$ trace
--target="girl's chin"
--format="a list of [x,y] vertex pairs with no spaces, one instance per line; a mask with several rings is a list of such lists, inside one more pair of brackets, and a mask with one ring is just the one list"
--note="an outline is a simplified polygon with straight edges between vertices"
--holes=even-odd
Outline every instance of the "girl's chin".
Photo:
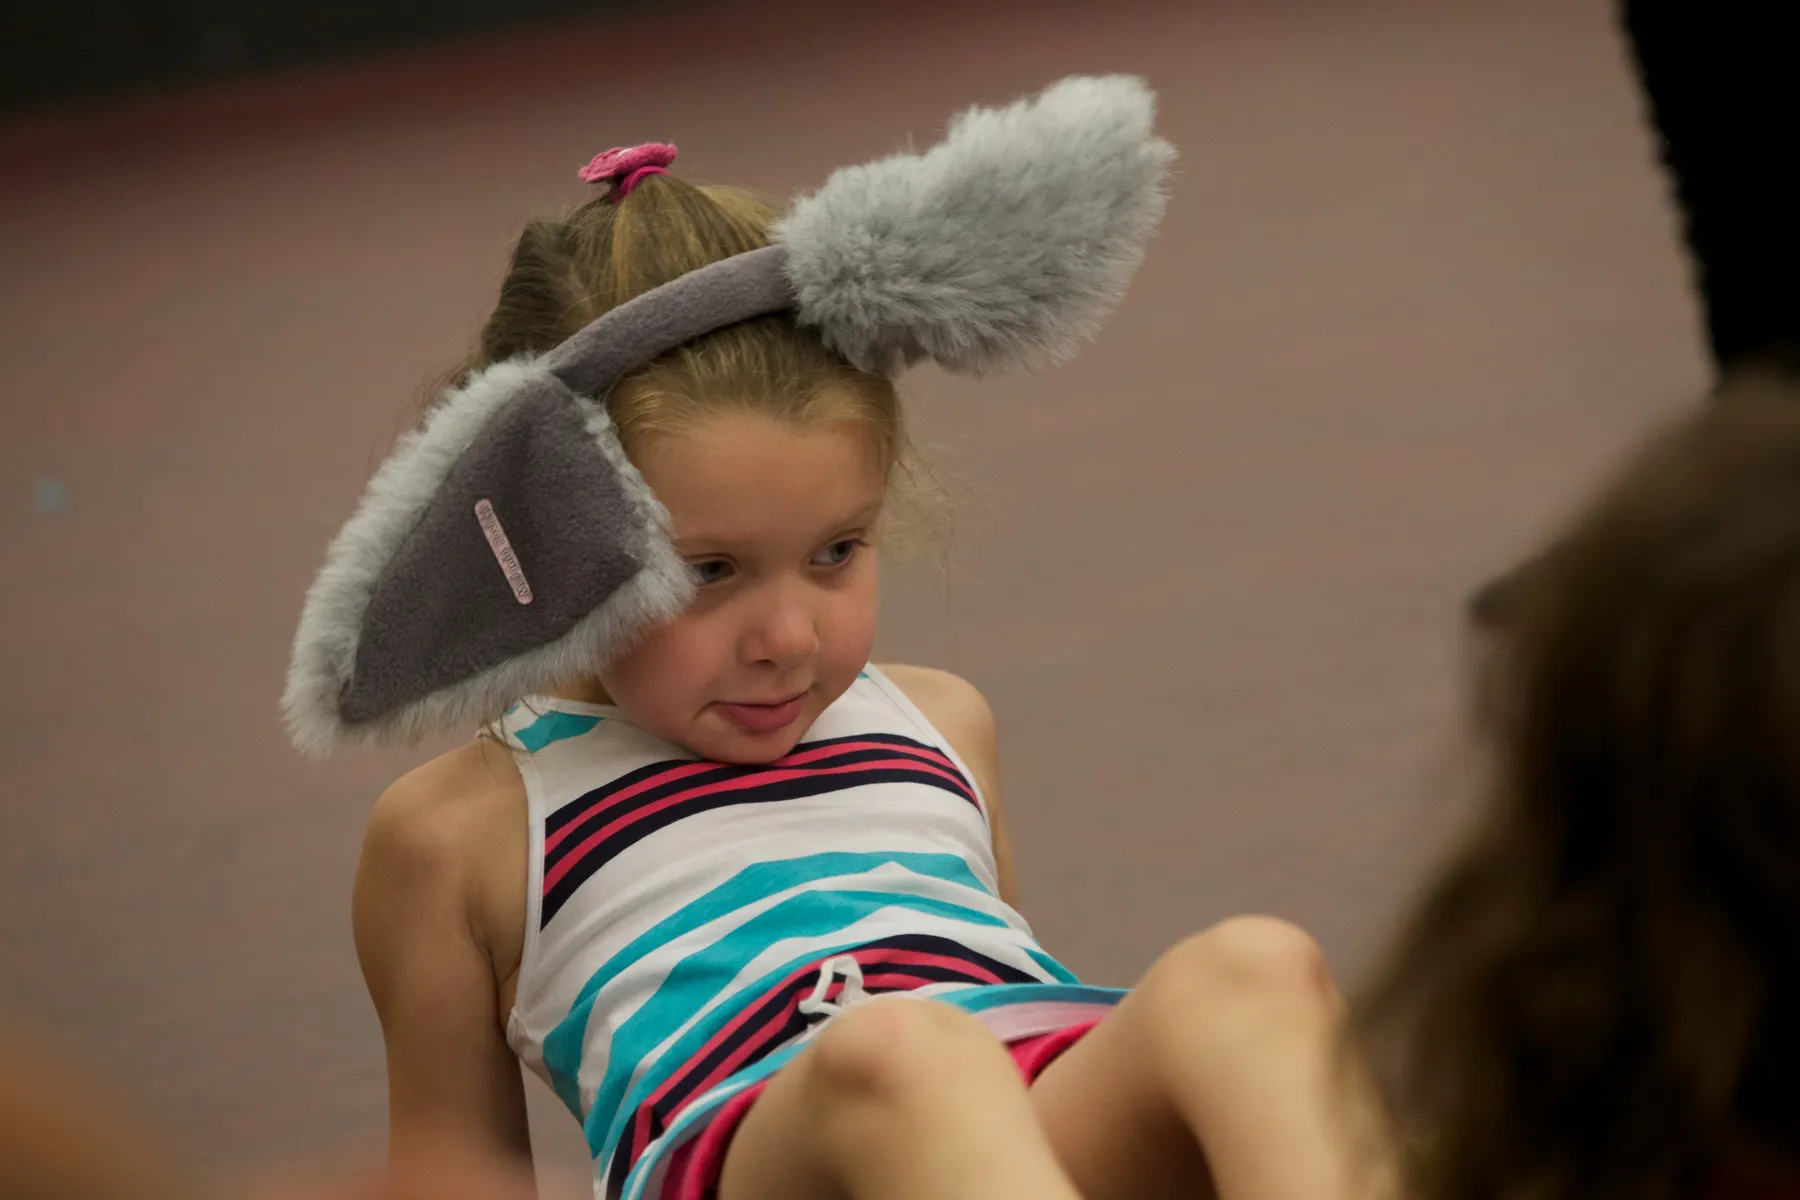
[[710,713],[703,717],[693,739],[686,744],[689,750],[705,759],[735,765],[766,765],[791,754],[815,719],[815,713],[803,712],[798,718],[775,730],[765,731],[748,730],[716,714]]
[[739,737],[734,739],[715,738],[706,740],[703,745],[692,745],[688,748],[705,760],[731,765],[760,766],[776,762],[790,753],[799,739],[789,737],[773,743],[764,738]]

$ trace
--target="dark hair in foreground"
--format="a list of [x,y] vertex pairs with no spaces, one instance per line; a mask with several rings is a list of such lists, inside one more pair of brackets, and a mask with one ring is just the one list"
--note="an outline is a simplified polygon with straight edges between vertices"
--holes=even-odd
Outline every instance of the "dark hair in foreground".
[[1408,1147],[1411,1200],[1692,1200],[1751,1163],[1783,1157],[1800,1170],[1800,770],[1800,386],[1764,379],[1739,388],[1653,440],[1579,517],[1509,602],[1484,807],[1474,831],[1433,883],[1360,1007],[1359,1036],[1376,1061]]

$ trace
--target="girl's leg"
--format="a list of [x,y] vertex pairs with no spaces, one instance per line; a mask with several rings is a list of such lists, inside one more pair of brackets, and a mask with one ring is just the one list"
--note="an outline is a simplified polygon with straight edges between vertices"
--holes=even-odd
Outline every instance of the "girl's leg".
[[1357,1200],[1392,1195],[1380,1108],[1360,1080],[1351,1080],[1340,1041],[1342,1006],[1317,947],[1302,931],[1271,918],[1234,918],[1186,941],[1159,960],[1117,1010],[1046,1070],[1030,1095],[1055,1152],[1086,1200],[1216,1196],[1228,1200]]
[[722,1200],[1081,1200],[1061,1169],[1039,1125],[1018,1070],[1004,1047],[975,1019],[946,1005],[914,999],[880,998],[848,1013],[775,1077],[745,1118],[726,1155],[719,1193]]

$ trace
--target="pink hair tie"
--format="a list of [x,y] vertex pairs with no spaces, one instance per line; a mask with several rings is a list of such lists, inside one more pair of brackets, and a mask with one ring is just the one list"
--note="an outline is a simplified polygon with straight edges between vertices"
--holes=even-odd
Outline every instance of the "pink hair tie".
[[615,204],[623,200],[644,177],[653,174],[667,174],[666,168],[676,159],[677,147],[673,144],[647,143],[635,147],[611,149],[595,157],[579,173],[580,180],[591,184],[607,182],[613,184],[607,198]]

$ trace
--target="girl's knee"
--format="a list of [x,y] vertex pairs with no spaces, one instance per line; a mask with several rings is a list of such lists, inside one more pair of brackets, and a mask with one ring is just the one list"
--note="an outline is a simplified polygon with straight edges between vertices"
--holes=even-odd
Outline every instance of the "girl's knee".
[[857,1103],[883,1105],[905,1104],[922,1091],[985,1058],[1008,1061],[999,1042],[974,1018],[946,1004],[912,998],[880,997],[847,1013],[821,1034],[809,1053],[809,1088],[826,1104]]
[[955,1065],[945,1066],[972,1039],[963,1022],[976,1023],[948,1005],[915,999],[881,996],[834,1019],[793,1063],[780,1070],[750,1112],[725,1159],[722,1197],[842,1196],[848,1193],[847,1181],[890,1166],[915,1149],[921,1137],[931,1133],[933,1112],[945,1107],[946,1087],[958,1083]]
[[1141,1041],[1138,1051],[1154,1061],[1180,1061],[1188,1064],[1217,1063],[1294,1042],[1314,1043],[1339,1023],[1341,1007],[1320,947],[1303,929],[1271,917],[1248,916],[1229,919],[1181,942],[1160,958],[1134,992],[1134,1026]]
[[1241,916],[1227,919],[1177,944],[1154,965],[1143,986],[1187,1002],[1218,1001],[1234,996],[1328,1004],[1334,1002],[1336,994],[1324,953],[1308,932],[1286,921],[1265,916]]

